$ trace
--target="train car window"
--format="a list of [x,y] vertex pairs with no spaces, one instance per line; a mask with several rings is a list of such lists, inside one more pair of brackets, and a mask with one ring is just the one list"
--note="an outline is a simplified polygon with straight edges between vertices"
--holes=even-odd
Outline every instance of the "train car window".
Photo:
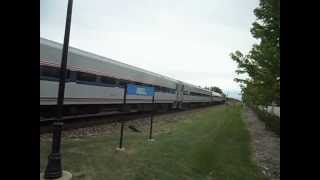
[[[175,89],[165,87],[159,86],[153,86],[155,90],[155,92],[170,93],[174,94],[176,91]],[[151,86],[153,85],[148,85]]]
[[170,93],[173,94],[175,94],[175,89],[170,89]]
[[100,79],[101,83],[108,84],[116,84],[116,80],[112,78],[107,77],[103,77],[103,75]]
[[170,89],[169,88],[165,88],[165,92],[168,93],[170,92]]
[[81,81],[92,82],[96,82],[97,78],[97,76],[93,74],[81,72],[78,72],[77,75],[77,80]]
[[154,86],[156,92],[160,92],[160,87],[158,86]]
[[208,95],[195,92],[190,92],[190,95],[195,96],[200,96],[205,97],[210,95]]
[[69,77],[71,81],[76,81],[77,75],[78,74],[74,71],[69,71],[68,76]]
[[162,92],[167,92],[167,88],[165,87],[163,87],[161,88]]
[[60,75],[59,68],[55,67],[47,66],[40,66],[40,76],[55,78],[59,79]]
[[66,79],[70,79],[71,75],[71,71],[69,70],[67,70]]
[[[48,66],[40,66],[40,77],[41,79],[54,80],[59,80],[60,76],[60,68],[56,67]],[[67,70],[66,80],[67,79],[71,78],[70,77],[70,70]]]
[[121,86],[125,86],[125,84],[130,83],[128,81],[124,80],[118,80],[118,84]]
[[146,85],[144,83],[136,82],[133,84],[143,86]]

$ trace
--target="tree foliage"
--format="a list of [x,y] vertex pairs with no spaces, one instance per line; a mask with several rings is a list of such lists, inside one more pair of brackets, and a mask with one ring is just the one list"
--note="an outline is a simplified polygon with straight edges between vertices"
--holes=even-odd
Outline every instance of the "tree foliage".
[[204,87],[204,89],[206,89],[210,91],[216,92],[222,94],[223,94],[223,92],[219,87],[213,86],[211,87]]
[[223,94],[223,92],[219,87],[213,86],[214,87],[210,87],[210,90],[218,93]]
[[238,64],[238,68],[236,71],[237,75],[246,74],[250,77],[246,79],[235,78],[234,80],[239,83],[242,90],[242,98],[245,103],[257,105],[258,104],[271,104],[271,102],[276,102],[280,105],[280,32],[280,0],[260,0],[259,7],[254,10],[254,13],[257,18],[256,22],[252,23],[251,33],[253,37],[260,40],[259,44],[254,44],[251,50],[245,55],[239,51],[236,51],[229,56]]

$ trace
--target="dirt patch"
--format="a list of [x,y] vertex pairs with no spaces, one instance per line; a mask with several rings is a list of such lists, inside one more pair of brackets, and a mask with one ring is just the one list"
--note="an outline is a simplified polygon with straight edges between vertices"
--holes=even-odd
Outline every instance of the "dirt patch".
[[244,118],[250,132],[251,137],[252,141],[252,145],[254,152],[254,158],[262,172],[264,174],[272,180],[280,180],[280,139],[277,135],[270,131],[266,130],[265,125],[250,108],[246,107],[245,109],[245,118]]

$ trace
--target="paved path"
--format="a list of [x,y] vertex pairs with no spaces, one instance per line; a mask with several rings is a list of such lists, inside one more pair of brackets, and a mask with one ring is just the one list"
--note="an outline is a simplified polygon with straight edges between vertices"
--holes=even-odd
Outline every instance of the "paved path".
[[280,138],[272,132],[265,129],[265,126],[263,122],[259,120],[255,113],[249,108],[245,108],[244,118],[250,132],[254,154],[254,158],[257,162],[258,165],[263,173],[272,180],[280,180]]

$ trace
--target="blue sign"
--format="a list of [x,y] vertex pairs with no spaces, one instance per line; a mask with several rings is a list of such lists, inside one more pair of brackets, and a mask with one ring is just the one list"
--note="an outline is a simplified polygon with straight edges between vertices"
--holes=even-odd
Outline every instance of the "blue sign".
[[132,84],[127,84],[127,94],[130,95],[137,95],[150,96],[154,96],[154,87],[142,86],[140,86]]

